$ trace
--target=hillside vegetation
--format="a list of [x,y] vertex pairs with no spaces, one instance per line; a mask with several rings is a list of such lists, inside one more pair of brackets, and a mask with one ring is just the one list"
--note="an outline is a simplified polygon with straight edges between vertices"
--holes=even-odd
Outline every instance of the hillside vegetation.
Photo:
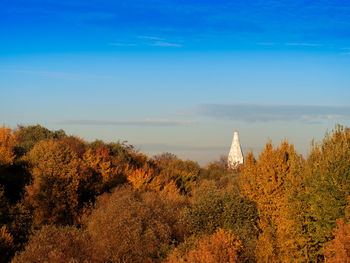
[[251,151],[245,155],[245,163],[234,170],[228,168],[224,161],[213,162],[202,169],[195,161],[183,160],[170,153],[164,153],[151,158],[136,151],[134,147],[123,142],[106,143],[102,141],[87,142],[76,136],[68,136],[63,130],[51,131],[39,125],[22,127],[12,130],[4,125],[0,128],[0,262],[63,262],[166,262],[170,263],[195,262],[221,263],[228,262],[350,262],[350,129],[338,126],[319,143],[314,143],[306,159],[295,151],[294,146],[286,141],[277,146],[268,143],[256,159]]

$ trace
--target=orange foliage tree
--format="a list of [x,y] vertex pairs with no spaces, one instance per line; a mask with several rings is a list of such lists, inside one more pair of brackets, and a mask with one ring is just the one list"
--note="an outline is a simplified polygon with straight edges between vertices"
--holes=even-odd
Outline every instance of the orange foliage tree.
[[0,167],[3,166],[8,165],[12,165],[15,158],[14,150],[15,142],[15,138],[10,128],[6,128],[4,124],[0,129]]
[[208,263],[233,263],[240,262],[239,258],[239,254],[243,247],[240,240],[238,236],[236,236],[229,231],[226,231],[222,229],[218,229],[214,234],[210,235],[206,235],[199,239],[199,241],[195,244],[194,248],[189,251],[184,255],[180,255],[176,250],[170,255],[168,259],[168,263],[178,263],[182,262],[201,263],[205,262]]
[[158,261],[165,256],[168,247],[171,242],[181,241],[183,237],[181,224],[179,217],[182,205],[181,201],[169,199],[165,196],[152,192],[135,192],[130,189],[124,187],[115,189],[112,194],[105,194],[101,196],[95,208],[87,219],[86,223],[87,227],[87,231],[91,236],[94,246],[94,254],[98,256],[102,262],[147,262]]
[[326,262],[335,263],[346,263],[350,262],[350,223],[345,223],[343,218],[341,218],[337,220],[337,226],[333,233],[335,238],[327,243],[326,242],[326,247],[324,255],[325,255]]
[[100,183],[95,185],[95,191],[100,194],[111,189],[117,185],[126,182],[125,178],[124,173],[125,168],[120,164],[112,154],[109,148],[104,145],[102,145],[93,148],[89,147],[83,155],[83,161],[89,168]]
[[349,223],[350,217],[350,196],[348,196],[348,205],[345,210],[345,214],[346,218],[339,218],[336,222],[336,227],[333,232],[333,239],[329,241],[325,244],[324,254],[326,262],[335,263],[350,263],[350,221]]
[[33,177],[33,183],[26,188],[27,193],[26,202],[33,210],[34,225],[49,224],[55,223],[60,224],[72,224],[77,221],[83,208],[85,202],[92,198],[89,194],[89,186],[93,184],[94,179],[91,174],[77,154],[67,143],[59,140],[49,140],[47,141],[42,141],[35,145],[31,151],[27,154],[26,159],[30,166],[30,170]]

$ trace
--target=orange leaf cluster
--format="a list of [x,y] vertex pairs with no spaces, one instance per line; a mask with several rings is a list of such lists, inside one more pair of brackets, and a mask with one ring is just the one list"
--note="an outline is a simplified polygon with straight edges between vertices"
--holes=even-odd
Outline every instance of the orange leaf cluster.
[[0,129],[0,166],[7,165],[12,165],[15,158],[15,155],[13,149],[15,145],[16,141],[14,136],[10,128],[6,128],[4,124]]

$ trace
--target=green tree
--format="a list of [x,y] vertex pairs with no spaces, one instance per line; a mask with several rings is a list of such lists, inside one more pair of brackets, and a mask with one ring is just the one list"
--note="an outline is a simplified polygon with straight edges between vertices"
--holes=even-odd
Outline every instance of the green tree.
[[188,231],[192,234],[197,235],[208,234],[212,234],[219,228],[228,229],[235,235],[240,236],[245,247],[243,254],[245,261],[254,262],[254,251],[256,244],[257,230],[256,226],[258,218],[257,217],[257,211],[255,203],[248,200],[240,196],[238,189],[233,188],[229,190],[216,188],[217,187],[213,181],[204,181],[194,193],[193,200],[191,206],[185,210],[183,220],[187,225]]
[[307,230],[309,242],[310,257],[314,259],[323,257],[322,249],[325,243],[331,238],[332,232],[336,225],[336,219],[345,217],[345,209],[347,205],[347,198],[350,194],[350,129],[339,126],[336,129],[326,135],[322,143],[314,146],[307,160],[306,167],[306,195],[305,199],[308,204],[308,208],[305,212],[305,216],[307,220]]
[[26,126],[22,126],[20,125],[15,132],[15,135],[18,141],[18,143],[15,148],[15,151],[17,155],[21,156],[25,154],[31,150],[34,146],[37,143],[42,140],[51,139],[60,139],[65,137],[66,135],[64,131],[62,130],[55,131],[51,131],[46,128],[39,125]]

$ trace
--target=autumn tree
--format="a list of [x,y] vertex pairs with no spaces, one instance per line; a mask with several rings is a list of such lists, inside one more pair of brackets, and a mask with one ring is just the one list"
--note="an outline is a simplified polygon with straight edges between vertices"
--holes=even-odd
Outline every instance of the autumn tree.
[[35,232],[29,241],[24,251],[17,254],[12,261],[14,263],[25,263],[48,262],[62,263],[69,262],[102,262],[93,259],[91,252],[92,250],[92,246],[89,235],[84,230],[80,230],[70,226],[63,227],[49,226],[44,226],[43,228]]
[[125,182],[126,182],[125,170],[127,165],[121,166],[114,156],[109,148],[102,144],[97,147],[89,147],[83,155],[83,161],[92,172],[94,176],[99,183],[95,182],[94,181],[95,185],[91,185],[92,189],[94,186],[96,192],[99,194],[108,191],[114,187]]
[[118,188],[111,194],[106,194],[100,197],[97,207],[92,212],[86,223],[88,232],[91,236],[94,246],[94,253],[100,257],[103,262],[137,262],[158,261],[166,255],[170,243],[174,240],[181,240],[182,237],[179,217],[182,204],[166,198],[165,196],[160,196],[156,193],[148,192],[144,193],[134,192],[127,188]]
[[330,241],[325,244],[325,256],[326,262],[335,263],[346,263],[350,262],[350,223],[348,222],[346,223],[343,218],[341,218],[336,221],[336,227],[333,233],[334,237],[334,239]]
[[218,188],[213,181],[204,181],[194,192],[193,199],[190,207],[185,209],[183,219],[187,226],[188,231],[192,234],[196,235],[207,234],[213,234],[217,229],[221,228],[229,230],[235,235],[240,236],[245,247],[242,257],[244,257],[246,262],[254,262],[254,252],[256,244],[257,230],[256,232],[257,216],[257,211],[255,203],[244,198],[240,195],[237,189],[232,189],[228,190]]
[[339,126],[331,132],[327,134],[321,144],[315,144],[308,158],[306,168],[306,196],[308,208],[305,212],[305,217],[307,220],[307,226],[310,251],[310,258],[323,258],[323,250],[324,244],[332,237],[332,232],[336,225],[336,219],[345,218],[345,209],[347,205],[347,198],[350,194],[350,129]]
[[28,182],[28,175],[19,162],[16,158],[16,155],[14,150],[17,142],[14,134],[10,128],[6,128],[4,124],[0,129],[0,184],[1,190],[8,200],[9,204],[13,204],[19,200],[22,193],[24,185]]
[[15,158],[14,147],[16,142],[13,133],[10,128],[6,128],[4,124],[0,129],[0,167],[5,166],[12,165]]
[[301,185],[302,179],[302,169],[303,161],[300,155],[295,152],[293,145],[290,145],[287,141],[283,141],[279,147],[275,148],[271,143],[267,143],[263,151],[257,161],[251,152],[246,155],[240,186],[242,193],[251,200],[257,203],[260,231],[257,245],[256,254],[258,262],[284,262],[295,261],[299,258],[304,256],[300,254],[302,250],[299,243],[299,236],[292,230],[295,228],[301,228],[295,217],[299,215],[290,204],[294,201],[295,193]]
[[174,181],[179,189],[180,189],[181,193],[186,194],[190,193],[195,184],[195,183],[199,176],[201,171],[199,164],[195,162],[188,160],[184,161],[180,159],[176,158],[171,158],[169,159],[158,162],[158,167],[162,176],[166,177]]
[[179,263],[183,262],[200,263],[206,262],[207,263],[233,263],[240,262],[239,255],[243,247],[239,237],[235,235],[230,231],[226,231],[222,229],[218,229],[216,232],[211,235],[205,235],[200,238],[196,243],[192,249],[183,255],[176,250],[170,255],[167,262],[170,263]]
[[49,140],[38,142],[27,155],[26,159],[30,166],[30,170],[33,177],[33,181],[31,185],[27,186],[26,191],[27,191],[26,202],[33,210],[34,225],[50,224],[54,223],[59,224],[71,224],[77,221],[84,206],[84,203],[94,196],[95,193],[87,194],[94,178],[73,149],[63,141],[55,140]]
[[28,152],[33,148],[35,144],[42,140],[53,139],[60,139],[65,137],[66,135],[64,131],[62,130],[55,131],[51,131],[46,128],[39,125],[25,126],[23,126],[19,125],[17,129],[15,131],[15,136],[18,142],[18,143],[15,148],[15,151],[20,157]]

